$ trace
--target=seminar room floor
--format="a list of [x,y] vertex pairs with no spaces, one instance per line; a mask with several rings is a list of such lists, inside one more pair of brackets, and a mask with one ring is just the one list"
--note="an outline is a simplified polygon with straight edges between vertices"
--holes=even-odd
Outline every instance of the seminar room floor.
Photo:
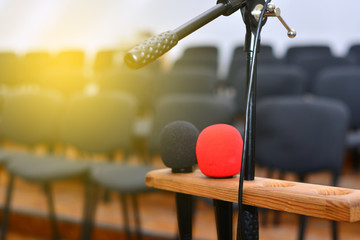
[[[46,215],[47,211],[45,197],[40,187],[18,179],[15,183],[15,189],[12,204],[12,212],[13,212],[8,240],[23,240],[50,239],[50,232]],[[176,218],[173,194],[168,192],[156,191],[154,192],[140,195],[139,201],[143,228],[145,235],[149,237],[144,239],[176,239]],[[60,231],[64,239],[79,239],[80,235],[84,188],[82,183],[77,180],[59,182],[54,184],[56,211],[61,220]],[[120,202],[116,194],[110,194],[110,200],[106,202],[100,201],[96,214],[96,222],[98,227],[94,233],[94,239],[124,239],[121,234],[115,234],[122,232],[122,222]],[[297,239],[298,215],[280,212],[280,224],[275,226],[272,222],[274,214],[269,212],[267,226],[260,225],[260,240],[288,240]],[[195,240],[216,240],[215,218],[212,206],[201,200],[197,202],[194,223],[193,235]],[[309,217],[306,235],[306,240],[318,240],[331,239],[330,222],[326,220]],[[360,223],[347,223],[339,222],[339,240],[360,240]],[[360,171],[356,172],[352,171],[347,167],[341,177],[339,186],[349,188],[360,189]],[[8,177],[5,169],[0,169],[0,204],[3,205]],[[309,182],[329,185],[330,176],[325,173],[310,175]],[[256,176],[264,176],[264,169],[257,169]],[[237,217],[235,212],[234,217],[234,233],[236,230]],[[263,214],[260,214],[260,222],[263,218]],[[289,175],[289,181],[294,176]],[[130,218],[131,224],[134,219]]]

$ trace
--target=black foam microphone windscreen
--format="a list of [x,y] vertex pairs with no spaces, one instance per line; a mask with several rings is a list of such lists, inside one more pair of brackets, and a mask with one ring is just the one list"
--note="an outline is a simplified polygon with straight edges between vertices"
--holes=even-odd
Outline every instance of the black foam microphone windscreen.
[[160,154],[163,162],[167,167],[172,168],[173,172],[191,172],[193,167],[197,163],[196,156],[196,144],[199,133],[199,131],[194,125],[189,122],[185,121],[175,121],[166,125],[162,130],[160,134]]
[[[198,129],[191,123],[184,121],[175,121],[166,125],[162,130],[160,134],[160,153],[162,160],[167,167],[171,168],[173,173],[191,173],[193,170],[193,166],[197,163],[196,156],[196,144],[199,133]],[[192,229],[193,207],[193,199],[191,195],[180,193],[176,193],[175,195],[177,214],[179,233],[179,239],[182,240],[192,239]]]

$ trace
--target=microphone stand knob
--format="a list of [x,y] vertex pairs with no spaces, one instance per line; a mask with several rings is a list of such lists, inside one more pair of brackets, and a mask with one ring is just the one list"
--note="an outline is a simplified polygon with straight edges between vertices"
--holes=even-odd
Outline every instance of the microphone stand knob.
[[[288,25],[285,21],[281,16],[281,12],[280,8],[276,8],[275,4],[273,3],[269,3],[267,6],[266,12],[265,13],[265,17],[277,17],[278,19],[287,30],[288,31],[287,34],[289,38],[294,38],[296,35],[296,31],[288,26]],[[258,5],[257,5],[252,13],[257,20],[258,22],[261,10],[263,7],[264,6],[260,4]]]
[[295,38],[296,36],[296,31],[294,29],[290,29],[292,30],[287,33],[289,38]]

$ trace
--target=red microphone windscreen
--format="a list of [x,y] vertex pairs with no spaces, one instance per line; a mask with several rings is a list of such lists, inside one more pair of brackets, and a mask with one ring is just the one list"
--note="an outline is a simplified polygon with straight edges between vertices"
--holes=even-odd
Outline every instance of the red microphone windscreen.
[[204,175],[211,177],[230,177],[239,173],[241,167],[243,144],[243,140],[239,131],[233,126],[225,124],[215,124],[204,129],[199,135],[196,146],[196,154],[199,168]]

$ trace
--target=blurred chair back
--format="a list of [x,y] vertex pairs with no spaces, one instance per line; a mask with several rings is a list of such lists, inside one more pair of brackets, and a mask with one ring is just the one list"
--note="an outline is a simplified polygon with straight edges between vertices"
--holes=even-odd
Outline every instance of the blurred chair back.
[[292,64],[298,60],[296,59],[303,58],[301,59],[308,58],[321,58],[321,59],[325,58],[329,58],[333,57],[333,55],[329,46],[327,45],[304,45],[302,46],[295,46],[289,47],[286,53],[285,58],[286,63],[291,64]]
[[296,173],[302,175],[319,171],[329,170],[336,176],[340,174],[343,164],[345,149],[345,138],[348,128],[349,112],[346,106],[339,101],[319,98],[289,97],[279,97],[275,98],[268,98],[258,103],[257,111],[256,160],[259,164],[267,167]]
[[189,47],[184,50],[183,54],[173,65],[173,69],[180,70],[192,68],[191,69],[205,69],[213,74],[217,74],[218,67],[219,63],[218,48],[215,46],[192,46],[194,47]]
[[150,94],[152,93],[151,76],[142,71],[135,71],[123,69],[114,70],[98,75],[96,78],[96,82],[102,92],[103,91],[115,90],[125,92],[133,96],[138,101],[138,110],[145,110],[151,106],[150,99]]
[[20,61],[19,57],[13,52],[0,52],[0,84],[3,84],[7,86],[13,86],[18,84],[18,80]]
[[52,89],[61,92],[63,95],[68,96],[75,93],[83,91],[90,82],[90,78],[87,77],[81,69],[73,68],[68,68],[52,68],[45,71],[40,75],[37,81],[37,83],[40,87]]
[[[260,165],[274,170],[278,170],[282,173],[287,172],[295,173],[300,179],[300,181],[304,181],[307,174],[323,171],[329,171],[332,176],[331,184],[336,185],[343,166],[345,154],[345,137],[348,129],[349,111],[345,104],[336,100],[317,98],[291,97],[266,98],[258,104],[257,110],[256,157],[256,162]],[[303,240],[306,224],[306,216],[300,216],[299,234],[298,239]],[[332,220],[332,236],[334,240],[337,239],[337,223]]]
[[235,116],[235,107],[233,101],[227,98],[220,97],[216,96],[195,94],[176,94],[174,95],[169,95],[159,99],[155,106],[152,131],[150,138],[150,150],[155,152],[158,148],[158,140],[160,132],[164,126],[171,122],[179,120],[187,121],[193,124],[201,131],[206,127],[218,123],[232,124]]
[[13,142],[21,144],[29,145],[29,146],[41,143],[52,143],[56,138],[56,126],[62,110],[63,104],[63,100],[62,96],[55,92],[49,91],[34,91],[28,92],[20,91],[19,92],[15,92],[6,95],[3,106],[1,126],[1,133],[4,138]]
[[218,60],[210,59],[205,59],[201,60],[188,58],[181,58],[177,60],[176,60],[172,67],[172,70],[176,70],[181,71],[189,69],[199,69],[206,70],[210,72],[215,75],[217,75],[218,67]]
[[360,89],[360,69],[356,66],[351,66],[349,67],[342,67],[327,69],[321,72],[318,77],[315,81],[314,86],[314,94],[320,96],[336,99],[343,102],[349,107],[351,115],[350,116],[350,130],[347,137],[347,148],[351,151],[353,162],[354,169],[359,169],[359,157],[360,135],[359,131],[360,125],[360,96],[357,89]]
[[307,81],[306,91],[309,92],[313,92],[313,88],[314,82],[318,75],[322,70],[329,69],[336,67],[349,66],[351,65],[351,63],[347,58],[339,57],[323,57],[325,58],[314,56],[315,57],[309,56],[303,56],[305,57],[300,57],[295,60],[293,64],[301,67],[306,71],[308,80]]
[[34,52],[29,52],[24,55],[21,59],[21,71],[19,75],[19,81],[23,84],[30,85],[37,84],[39,79],[43,73],[54,66],[54,58],[49,52],[45,51],[38,51]]
[[[239,75],[244,74],[244,77],[246,72],[239,72],[242,71],[246,68],[247,58],[246,52],[244,52],[244,46],[238,46],[234,48],[230,61],[229,68],[227,72],[226,81],[230,85],[237,81]],[[268,45],[261,45],[260,51],[259,52],[257,56],[257,61],[259,68],[263,65],[272,65],[270,66],[282,64],[282,60],[275,56],[272,46]]]
[[[306,174],[324,171],[329,171],[332,177],[331,184],[336,185],[343,166],[345,155],[345,139],[348,127],[349,111],[345,104],[336,100],[317,98],[291,97],[266,98],[258,104],[257,111],[256,156],[256,162],[261,166],[280,171],[280,173],[290,172],[294,173],[299,177],[300,181],[305,181]],[[298,239],[302,240],[304,236],[306,224],[306,216],[300,216],[299,231]],[[333,240],[337,239],[337,223],[332,220],[332,236]]]
[[117,91],[104,91],[96,95],[76,94],[68,101],[62,121],[60,132],[60,137],[63,142],[75,147],[79,150],[90,153],[112,153],[116,150],[120,149],[128,152],[131,148],[131,140],[133,128],[128,126],[132,126],[135,120],[136,102],[134,98],[128,94]]
[[261,99],[267,97],[283,95],[301,95],[305,93],[306,81],[306,73],[301,68],[294,66],[288,66],[280,65],[272,66],[266,65],[258,67],[257,78],[257,99]]
[[216,46],[191,46],[193,47],[188,47],[184,50],[183,55],[183,57],[187,58],[198,59],[218,59],[218,54],[219,56],[218,49]]
[[[56,219],[51,184],[54,181],[72,178],[76,176],[85,176],[88,166],[73,161],[69,162],[60,160],[58,157],[51,157],[50,151],[55,149],[55,143],[57,143],[57,132],[58,122],[62,114],[63,106],[64,102],[61,96],[53,92],[41,90],[28,92],[23,90],[9,94],[5,100],[1,124],[0,125],[2,135],[7,139],[26,150],[38,150],[30,148],[40,146],[43,154],[39,156],[31,151],[27,154],[10,153],[6,158],[6,169],[9,175],[5,200],[3,207],[3,219],[1,229],[1,239],[5,239],[8,227],[11,201],[14,188],[14,179],[19,177],[26,181],[41,184],[45,193],[47,198],[46,204],[48,209],[50,223],[47,227],[51,229],[53,235],[53,239],[60,239]],[[44,149],[48,155],[44,154]]]
[[[276,58],[275,57],[272,46],[270,45],[263,44],[260,46],[259,57],[259,58],[270,59]],[[231,58],[232,58],[232,60],[243,58],[242,59],[246,60],[246,52],[244,51],[244,47],[243,45],[239,45],[234,47]]]
[[[306,74],[303,69],[296,66],[293,66],[281,64],[272,66],[268,65],[262,65],[258,67],[257,78],[257,101],[267,97],[277,96],[292,95],[301,95],[305,93],[306,83],[307,83]],[[244,73],[247,69],[243,68],[241,75],[237,77],[237,81],[233,81],[233,86],[236,91],[235,101],[237,105],[238,111],[241,115],[245,114],[246,106],[246,96],[247,92],[246,81],[246,77]]]
[[360,44],[355,44],[351,46],[350,47],[346,57],[353,63],[359,65],[360,65]]
[[120,150],[124,153],[123,162],[110,162],[95,164],[91,165],[90,176],[91,181],[87,184],[85,201],[84,215],[85,215],[82,232],[82,239],[91,239],[98,195],[93,193],[97,191],[97,187],[103,187],[107,190],[115,191],[120,195],[124,224],[123,228],[127,237],[126,239],[131,239],[130,235],[128,207],[126,199],[128,195],[132,198],[132,205],[134,213],[135,225],[136,232],[139,240],[141,236],[140,215],[137,200],[137,193],[146,192],[150,190],[145,184],[144,178],[146,173],[153,169],[146,164],[125,164],[124,162],[128,160],[128,155],[133,149],[132,145],[135,117],[137,110],[137,106],[135,98],[130,94],[118,91],[100,91],[97,95],[93,96],[79,95],[70,100],[68,109],[65,115],[62,135],[62,139],[82,151],[96,153],[110,154]]
[[355,66],[350,67],[342,67],[327,69],[321,72],[318,77],[315,81],[314,86],[314,94],[320,96],[327,97],[335,99],[342,101],[349,107],[351,114],[351,122],[350,120],[351,127],[355,129],[360,128],[360,96],[359,92],[360,86],[360,69]]
[[159,74],[157,79],[153,90],[152,100],[154,103],[158,99],[166,95],[173,94],[214,94],[217,82],[218,79],[216,75],[204,69],[195,69],[191,69],[173,70],[169,72],[163,74]]
[[75,49],[73,50],[64,50],[59,52],[56,57],[56,61],[55,63],[57,68],[66,69],[77,69],[81,70],[84,68],[85,60],[85,52],[81,50],[77,50]]
[[114,67],[114,58],[117,51],[112,49],[108,49],[110,50],[101,50],[96,54],[95,59],[93,65],[93,69],[95,73],[100,73],[110,70]]

